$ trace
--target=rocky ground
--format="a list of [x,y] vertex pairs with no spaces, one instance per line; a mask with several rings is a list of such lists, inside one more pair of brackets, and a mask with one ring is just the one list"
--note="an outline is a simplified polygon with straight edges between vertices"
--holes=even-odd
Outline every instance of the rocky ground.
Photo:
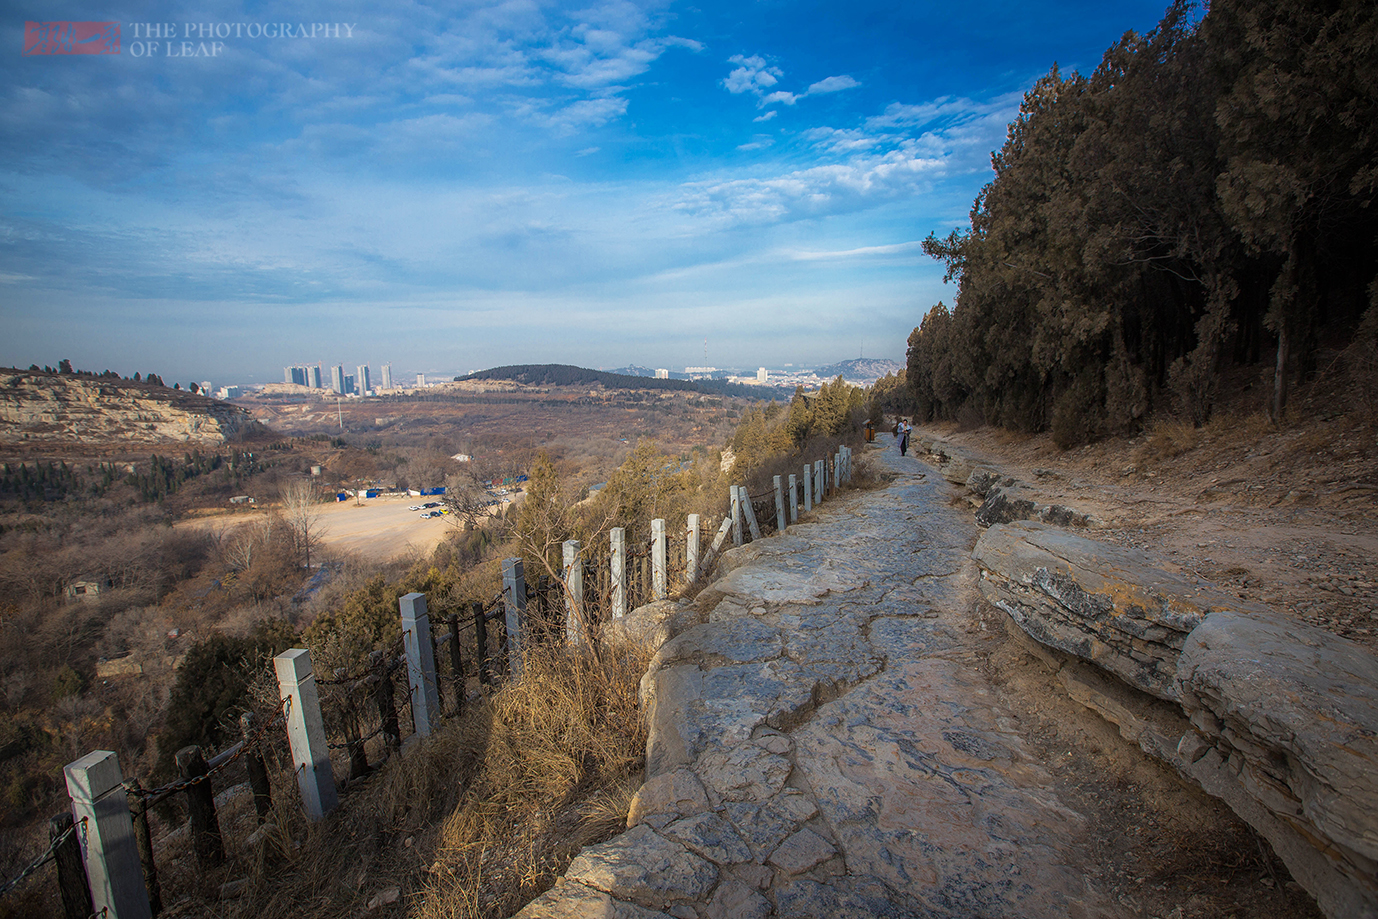
[[1278,430],[1261,417],[1222,418],[1203,429],[1168,424],[1135,438],[1110,440],[1065,452],[1058,450],[1047,436],[1021,437],[987,429],[971,431],[933,428],[934,432],[1030,486],[1049,503],[1063,503],[1092,517],[1088,536],[1150,551],[1169,569],[1202,578],[1242,598],[1258,601],[1378,651],[1378,438],[1372,428],[1315,415]]
[[725,574],[653,627],[663,644],[642,687],[652,713],[646,784],[633,802],[629,832],[578,856],[559,885],[521,916],[612,915],[631,917],[1051,917],[1309,919],[1320,914],[1278,861],[1229,810],[1123,740],[1112,726],[1068,698],[1049,670],[1007,631],[1003,614],[981,600],[972,558],[978,528],[959,493],[931,468],[883,443],[868,456],[884,487],[831,501],[789,531],[725,555]]

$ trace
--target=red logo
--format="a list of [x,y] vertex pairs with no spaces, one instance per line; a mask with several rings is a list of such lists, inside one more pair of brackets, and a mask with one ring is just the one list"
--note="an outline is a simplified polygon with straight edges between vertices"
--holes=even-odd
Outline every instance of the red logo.
[[118,22],[26,22],[23,55],[120,54],[120,28]]

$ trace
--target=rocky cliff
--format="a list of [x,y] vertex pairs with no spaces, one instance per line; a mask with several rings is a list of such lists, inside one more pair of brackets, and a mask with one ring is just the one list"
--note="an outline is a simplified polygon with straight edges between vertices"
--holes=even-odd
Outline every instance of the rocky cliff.
[[237,406],[195,394],[157,385],[115,379],[15,370],[0,370],[0,444],[61,444],[66,443],[128,445],[183,444],[193,446],[215,446],[238,433],[250,423],[249,414]]

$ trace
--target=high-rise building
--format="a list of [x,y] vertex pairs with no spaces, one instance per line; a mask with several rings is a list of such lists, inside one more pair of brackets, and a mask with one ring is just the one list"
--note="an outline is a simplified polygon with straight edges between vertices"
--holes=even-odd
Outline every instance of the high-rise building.
[[391,390],[393,386],[390,362],[381,366],[381,388],[384,390]]
[[766,384],[768,377],[768,372],[766,368],[760,367],[757,372],[756,378],[758,384]]
[[356,377],[353,375],[346,375],[343,379],[342,393],[351,394],[356,393]]
[[418,373],[416,379],[416,386],[419,388],[423,388],[427,386],[425,375],[424,373]]
[[655,379],[669,379],[669,373],[668,369],[655,369]]
[[336,365],[331,367],[331,390],[337,394],[343,394],[346,392],[345,383],[345,377],[342,365]]
[[370,380],[370,369],[368,364],[357,366],[356,376],[357,390],[359,395],[364,396],[371,389]]
[[310,372],[309,377],[310,381],[309,385],[313,388],[318,389],[324,388],[322,381],[322,370],[319,363],[313,367],[309,368]]

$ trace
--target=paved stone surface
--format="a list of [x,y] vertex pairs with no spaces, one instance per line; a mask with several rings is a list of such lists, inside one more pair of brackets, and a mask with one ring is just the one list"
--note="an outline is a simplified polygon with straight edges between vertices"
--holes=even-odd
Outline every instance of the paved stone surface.
[[[952,489],[940,474],[891,448],[873,455],[898,475],[885,489],[832,498],[787,532],[724,554],[721,577],[698,594],[695,619],[677,612],[675,634],[661,646],[641,688],[650,719],[647,782],[632,805],[629,833],[578,856],[563,885],[589,900],[598,915],[614,915],[609,900],[686,917],[1119,917],[1122,911],[1088,888],[1076,866],[1096,858],[1081,844],[1083,818],[1058,800],[1050,775],[1033,759],[977,665],[966,609],[979,594],[971,549],[978,532],[969,512],[952,504]],[[544,915],[560,886],[522,915]]]

